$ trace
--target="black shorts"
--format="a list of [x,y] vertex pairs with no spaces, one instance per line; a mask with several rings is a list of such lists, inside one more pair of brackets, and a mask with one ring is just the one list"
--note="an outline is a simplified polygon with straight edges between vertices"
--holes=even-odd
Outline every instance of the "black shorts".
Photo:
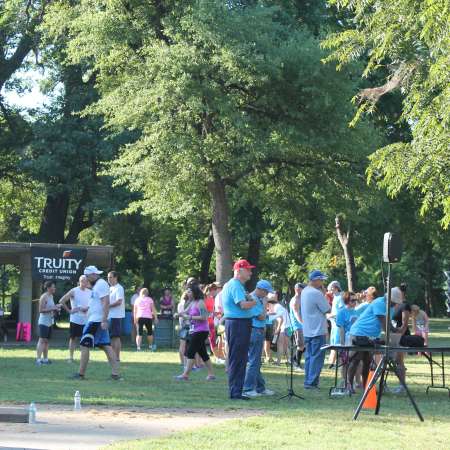
[[80,339],[83,334],[83,331],[84,325],[81,325],[76,323],[70,322],[70,327],[69,332],[70,338],[74,338],[79,337]]
[[138,318],[138,327],[137,334],[138,336],[142,336],[144,331],[144,325],[148,333],[147,334],[148,336],[152,336],[153,332],[152,325],[152,319],[148,318],[140,317],[142,318]]
[[265,341],[272,341],[273,337],[273,325],[271,324],[266,324],[265,333]]
[[210,359],[206,348],[206,339],[208,338],[209,332],[205,331],[206,332],[199,332],[190,334],[187,343],[186,355],[185,356],[189,359],[194,359],[197,352],[204,362],[208,361]]
[[117,337],[121,337],[122,331],[122,319],[120,318],[111,318],[110,321],[110,337],[112,338]]
[[52,329],[51,325],[49,328],[48,326],[39,324],[39,338],[48,339],[50,339],[52,334]]

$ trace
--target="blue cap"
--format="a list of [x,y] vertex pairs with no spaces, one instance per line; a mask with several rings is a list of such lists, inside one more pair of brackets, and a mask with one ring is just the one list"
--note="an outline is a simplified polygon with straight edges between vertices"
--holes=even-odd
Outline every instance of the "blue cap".
[[274,291],[272,286],[270,282],[266,280],[259,280],[256,285],[256,288],[262,289],[268,291],[269,293],[273,293]]
[[319,270],[314,270],[310,272],[308,277],[310,281],[319,280],[325,280],[328,278],[324,273]]

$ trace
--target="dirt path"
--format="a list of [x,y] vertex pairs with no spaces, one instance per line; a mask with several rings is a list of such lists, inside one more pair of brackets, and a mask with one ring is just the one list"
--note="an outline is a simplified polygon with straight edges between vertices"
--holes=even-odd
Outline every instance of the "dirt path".
[[117,441],[161,436],[187,429],[218,423],[229,419],[259,415],[259,411],[229,411],[186,409],[175,409],[159,410],[140,408],[125,408],[94,406],[86,406],[79,412],[74,412],[69,406],[47,405],[38,405],[37,424],[16,424],[0,423],[0,449],[21,449],[92,450]]

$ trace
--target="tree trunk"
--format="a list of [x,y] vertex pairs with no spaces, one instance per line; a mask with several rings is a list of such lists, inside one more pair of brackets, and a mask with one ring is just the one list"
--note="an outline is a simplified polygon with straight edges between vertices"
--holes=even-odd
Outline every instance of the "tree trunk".
[[257,232],[258,233],[252,233],[249,238],[248,247],[247,259],[251,264],[256,266],[256,268],[252,270],[252,275],[250,279],[246,284],[246,287],[249,292],[253,291],[255,289],[258,278],[258,274],[259,270],[258,268],[259,264],[260,251],[261,241],[262,238],[261,233]]
[[231,234],[229,228],[229,213],[224,180],[218,179],[209,183],[208,187],[212,203],[212,229],[216,253],[216,280],[222,284],[230,279],[232,272],[232,249]]
[[215,246],[214,243],[214,239],[212,229],[210,229],[208,239],[207,245],[203,248],[200,254],[201,264],[199,279],[200,283],[205,284],[209,283],[210,280],[209,275],[210,266]]
[[90,196],[88,191],[85,187],[79,201],[77,208],[74,213],[72,222],[65,240],[66,243],[78,243],[79,235],[83,230],[88,228],[94,224],[93,215],[93,211],[85,211],[85,205],[90,201]]
[[42,219],[38,236],[39,242],[58,243],[63,243],[69,204],[69,193],[66,191],[53,194],[48,194],[47,196]]
[[353,252],[352,245],[352,239],[353,231],[350,225],[348,227],[347,232],[344,232],[343,229],[342,219],[338,214],[335,219],[337,236],[343,250],[346,263],[346,272],[347,276],[348,290],[352,292],[355,292],[357,282],[356,273],[356,269]]
[[424,245],[425,249],[424,271],[425,285],[425,310],[428,316],[432,316],[434,312],[432,299],[433,295],[433,282],[432,284],[433,274],[432,243],[426,240]]

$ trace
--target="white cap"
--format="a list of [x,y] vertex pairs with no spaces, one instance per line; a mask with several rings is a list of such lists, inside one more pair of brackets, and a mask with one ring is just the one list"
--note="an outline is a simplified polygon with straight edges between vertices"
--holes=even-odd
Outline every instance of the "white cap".
[[330,291],[335,287],[336,287],[341,291],[342,289],[340,284],[339,281],[335,280],[330,283],[329,284],[327,288],[328,291]]
[[84,275],[98,274],[102,274],[104,272],[97,269],[96,266],[87,266],[84,270]]
[[391,302],[395,304],[402,304],[403,302],[403,297],[402,292],[399,287],[395,287],[391,289]]

